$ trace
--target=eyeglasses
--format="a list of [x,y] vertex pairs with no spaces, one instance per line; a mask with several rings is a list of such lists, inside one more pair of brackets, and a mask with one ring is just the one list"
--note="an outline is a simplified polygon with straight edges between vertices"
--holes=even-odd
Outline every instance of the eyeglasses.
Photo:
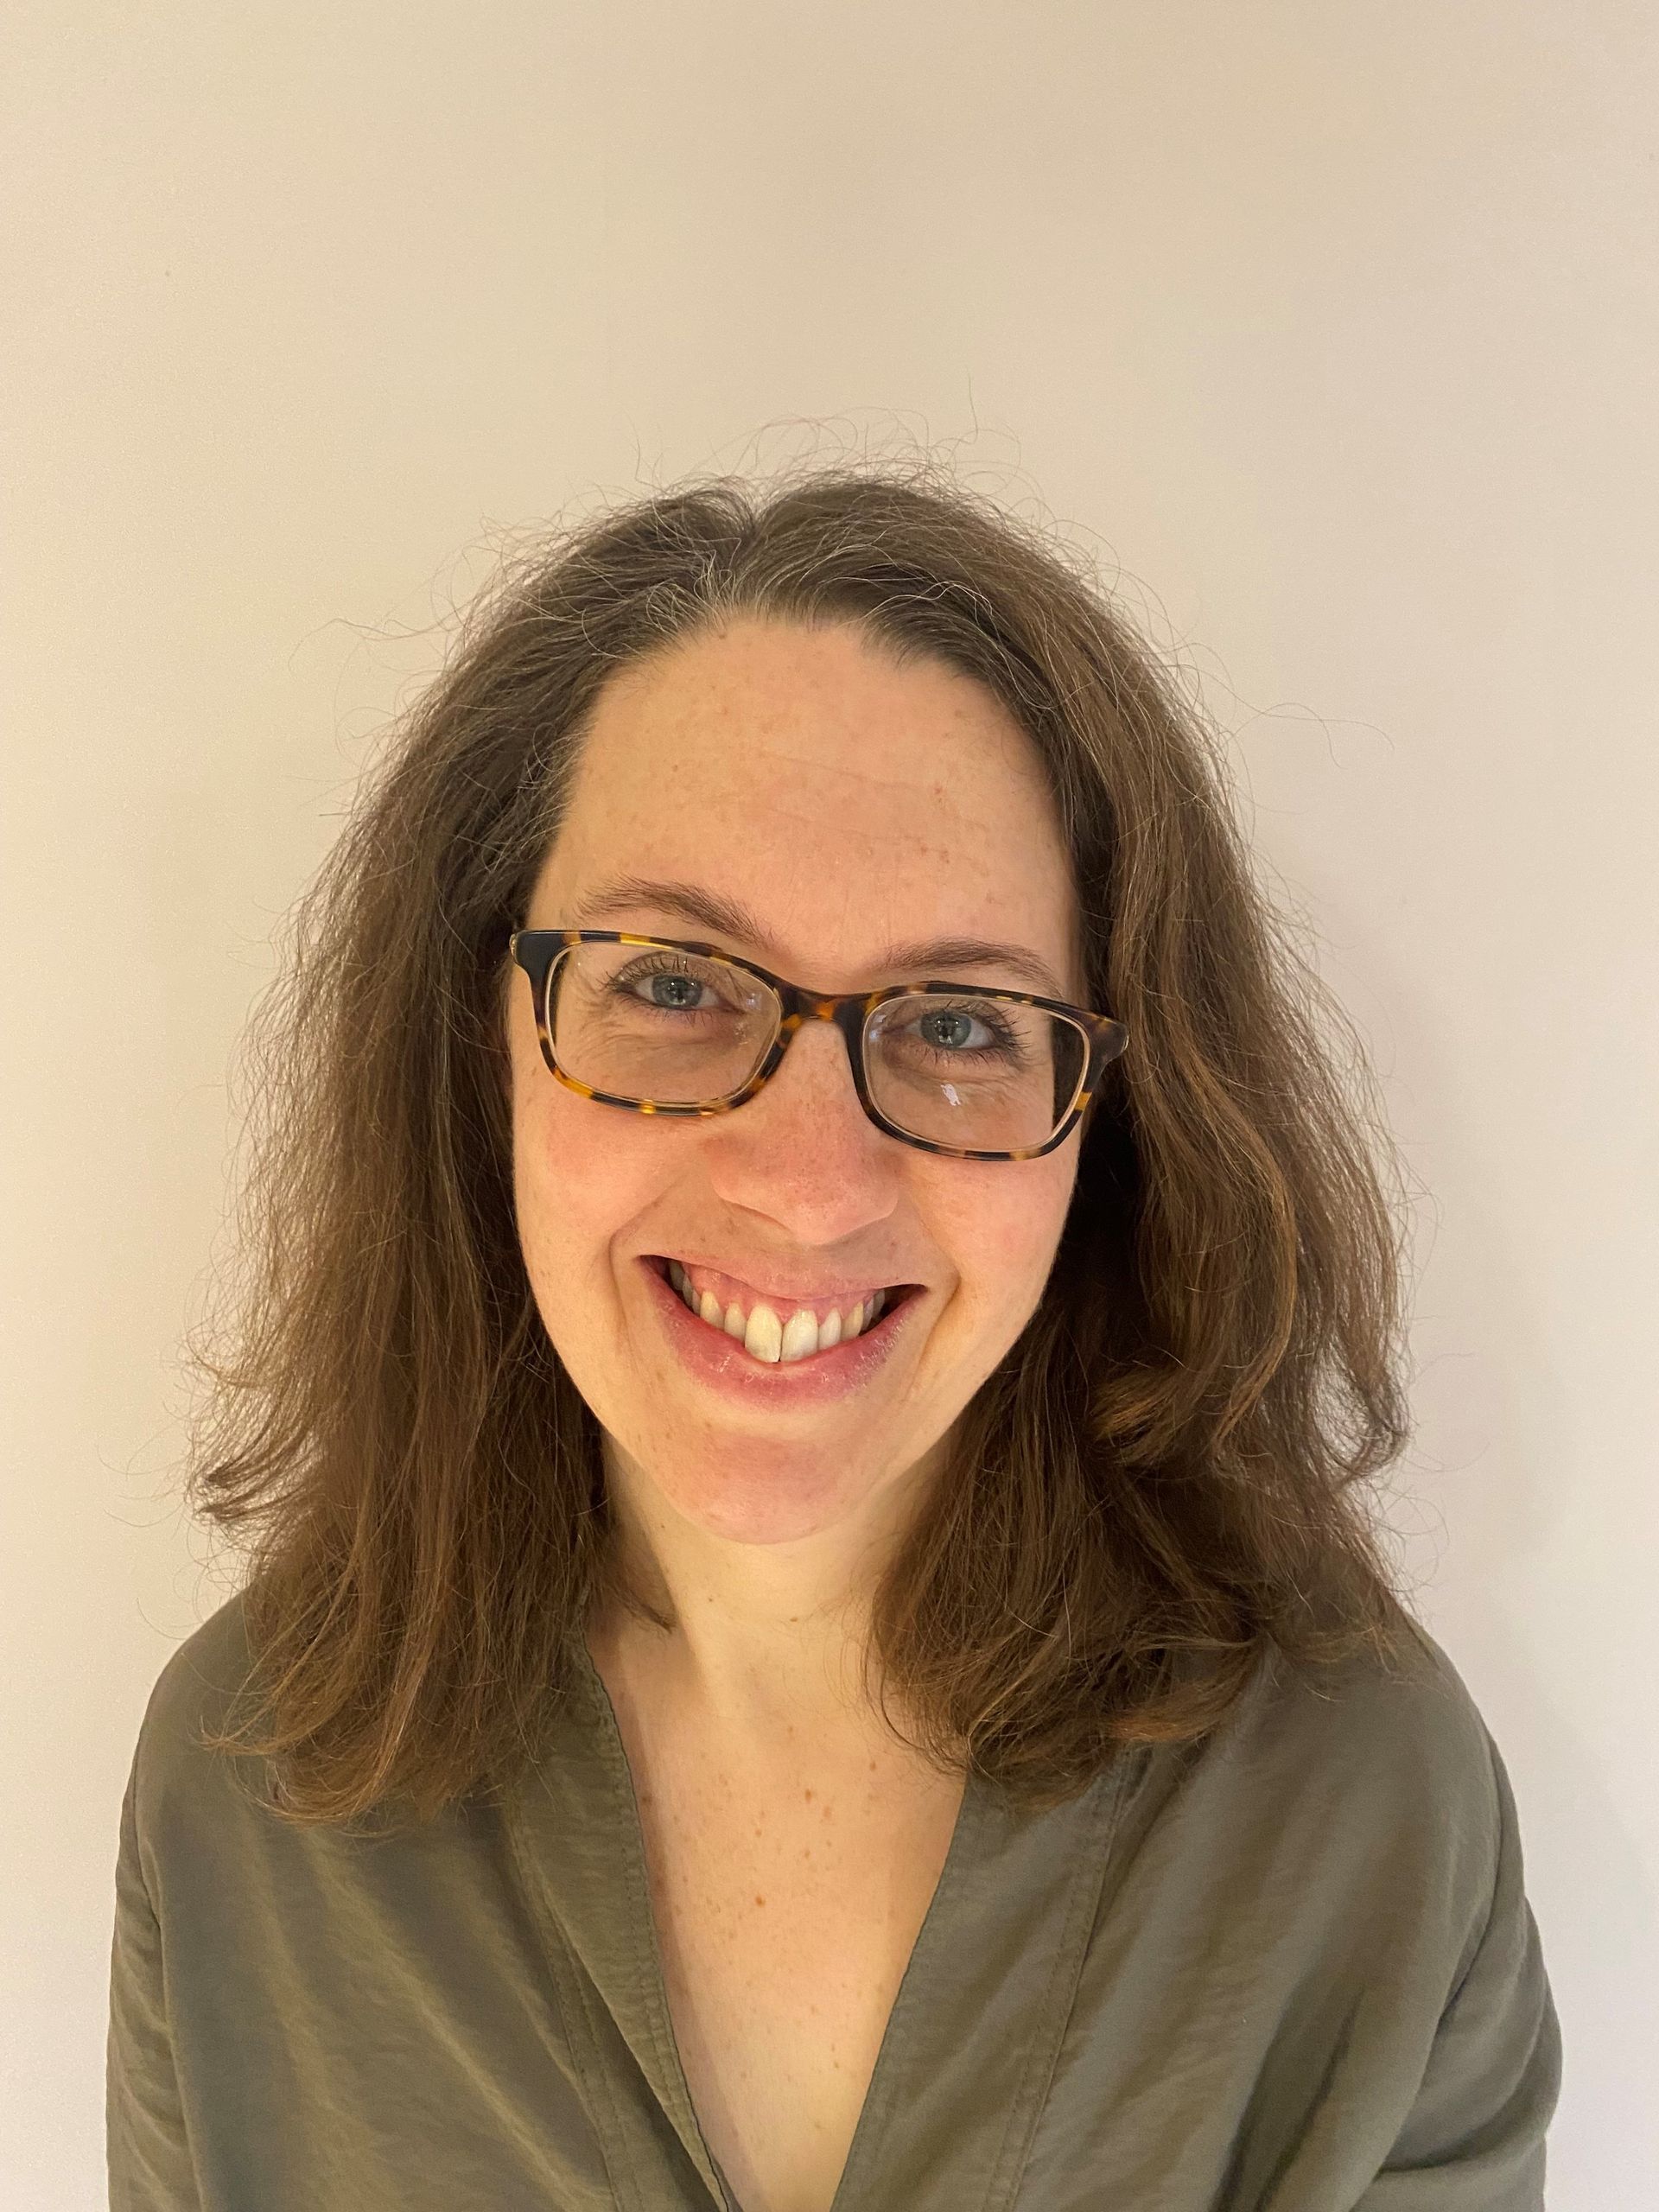
[[648,1114],[708,1116],[735,1109],[754,1096],[776,1071],[792,1036],[807,1020],[833,1021],[845,1039],[859,1103],[876,1126],[899,1141],[944,1156],[991,1160],[1036,1159],[1058,1147],[1093,1106],[1102,1071],[1126,1049],[1129,1032],[1119,1020],[1062,1001],[1009,990],[926,981],[844,995],[820,995],[709,944],[599,930],[518,930],[508,940],[512,957],[529,976],[542,1055],[551,1073],[569,1090],[607,1105]]

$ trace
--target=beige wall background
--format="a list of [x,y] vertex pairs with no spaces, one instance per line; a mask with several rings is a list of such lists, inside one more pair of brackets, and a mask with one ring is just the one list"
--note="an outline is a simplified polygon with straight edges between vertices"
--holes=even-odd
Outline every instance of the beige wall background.
[[273,965],[271,935],[331,842],[385,720],[436,665],[447,621],[489,571],[495,537],[687,471],[919,441],[951,448],[970,480],[1082,536],[1224,728],[1250,833],[1371,1050],[1415,1178],[1417,1433],[1390,1506],[1429,1621],[1478,1699],[1509,1763],[1567,2045],[1567,2086],[1551,2147],[1554,2212],[1636,2212],[1659,2201],[1659,1810],[1655,1731],[1655,912],[1656,16],[1635,0],[1163,0],[1163,5],[723,0],[119,6],[55,0],[12,12],[6,42],[4,988],[6,1237],[4,2002],[0,2200],[45,2212],[103,2201],[103,2039],[118,1809],[143,1700],[170,1651],[234,1585],[171,1491],[184,1438],[178,1355],[229,1205],[235,1040]]

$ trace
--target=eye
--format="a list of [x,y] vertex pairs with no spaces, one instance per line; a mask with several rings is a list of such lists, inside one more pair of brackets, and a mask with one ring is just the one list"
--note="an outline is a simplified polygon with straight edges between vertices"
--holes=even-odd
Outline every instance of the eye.
[[[927,1044],[955,1052],[1008,1046],[1013,1041],[1006,1027],[987,1007],[973,1009],[949,1007],[927,1014],[917,1025]],[[977,1039],[970,1033],[980,1032]]]
[[[693,997],[705,987],[702,979],[686,973],[683,969],[664,966],[630,971],[614,988],[627,989],[630,995],[646,998],[649,1002],[666,1008],[689,1008]],[[652,986],[647,993],[633,989],[631,986],[642,981]],[[656,988],[659,983],[671,987],[666,991]]]
[[[607,995],[656,1011],[669,1013],[700,1013],[714,1010],[706,1003],[697,1003],[698,994],[704,993],[728,1011],[741,1011],[723,969],[679,954],[656,953],[633,961],[610,980]],[[635,988],[642,983],[652,986],[648,992]],[[671,988],[660,993],[656,987],[659,982]]]
[[899,1001],[877,1034],[876,1042],[884,1052],[899,1052],[957,1063],[977,1058],[1017,1062],[1026,1058],[1026,1048],[1007,1018],[1007,1010],[993,1000],[965,999],[959,1002],[933,997]]

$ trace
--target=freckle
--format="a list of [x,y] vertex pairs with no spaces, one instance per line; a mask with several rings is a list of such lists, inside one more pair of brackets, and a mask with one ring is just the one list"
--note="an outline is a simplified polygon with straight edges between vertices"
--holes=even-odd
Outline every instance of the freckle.
[[814,1792],[809,1788],[804,1790],[804,1797],[809,1802],[813,1798]]
[[765,1900],[763,1896],[758,1894],[755,1896],[754,1902],[757,1906],[764,1906]]

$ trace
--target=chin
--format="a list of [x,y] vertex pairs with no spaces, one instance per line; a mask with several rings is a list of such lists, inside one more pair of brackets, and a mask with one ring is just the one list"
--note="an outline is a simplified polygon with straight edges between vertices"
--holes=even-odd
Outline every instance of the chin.
[[652,1433],[607,1451],[608,1478],[620,1481],[635,1497],[653,1496],[677,1516],[725,1541],[763,1545],[794,1541],[859,1518],[878,1497],[892,1492],[906,1471],[885,1459],[861,1461],[842,1440],[779,1439],[728,1432],[694,1440]]

